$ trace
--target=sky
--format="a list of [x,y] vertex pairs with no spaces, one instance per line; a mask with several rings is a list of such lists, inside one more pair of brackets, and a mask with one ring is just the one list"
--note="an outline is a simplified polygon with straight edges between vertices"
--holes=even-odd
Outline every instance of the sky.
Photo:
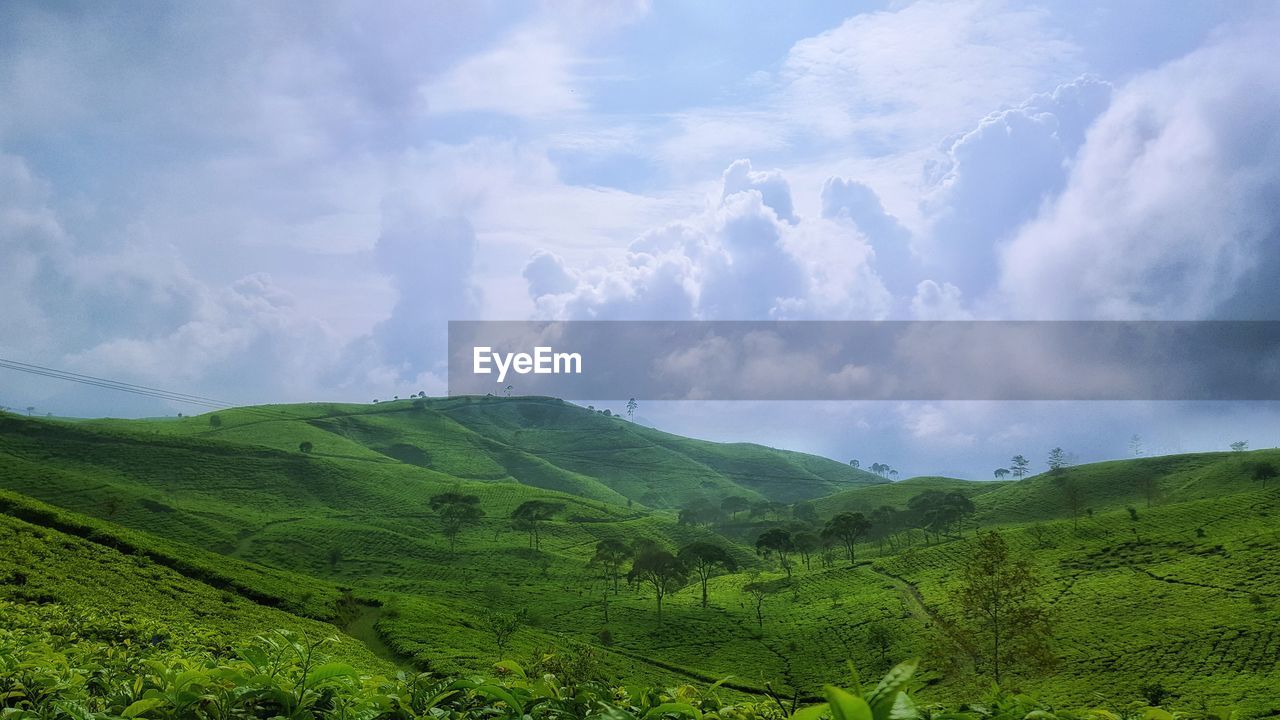
[[[464,319],[1276,319],[1280,290],[1280,13],[1272,2],[726,2],[44,3],[0,3],[0,357],[241,403],[356,400],[445,391],[445,322]],[[1268,403],[681,403],[645,403],[639,419],[669,431],[717,440],[751,441],[898,467],[901,473],[987,477],[1017,452],[1038,461],[1059,444],[1081,462],[1129,455],[1134,434],[1147,454],[1280,444],[1280,408]],[[198,410],[0,370],[0,405],[62,415],[151,416]]]

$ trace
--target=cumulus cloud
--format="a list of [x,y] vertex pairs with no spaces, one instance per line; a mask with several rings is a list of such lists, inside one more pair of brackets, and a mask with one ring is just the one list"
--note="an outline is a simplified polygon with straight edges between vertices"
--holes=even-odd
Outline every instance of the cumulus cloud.
[[1014,236],[1001,255],[999,286],[1015,313],[1032,318],[1136,318],[1271,317],[1276,306],[1275,273],[1280,267],[1280,204],[1280,127],[1273,121],[1280,113],[1280,75],[1275,72],[1274,34],[1276,21],[1222,32],[1209,46],[1135,79],[1117,91],[1111,105],[1090,130],[1062,192]]
[[559,257],[545,252],[536,253],[523,270],[532,297],[542,316],[556,318],[660,319],[788,319],[812,317],[876,317],[884,315],[889,296],[873,267],[875,253],[847,214],[832,213],[833,217],[803,219],[795,214],[789,184],[779,171],[755,171],[748,160],[735,161],[723,174],[719,197],[703,213],[645,232],[630,245],[622,263],[571,271]]
[[833,29],[794,44],[781,70],[785,99],[795,103],[798,113],[791,119],[826,137],[843,137],[859,132],[882,137],[915,137],[949,131],[991,108],[1016,102],[1077,64],[1074,45],[1052,28],[1047,12],[1003,2],[977,0],[966,2],[916,2],[899,9],[856,15]]
[[943,157],[925,166],[930,186],[921,206],[930,226],[921,248],[929,273],[973,294],[979,293],[991,284],[996,266],[996,248],[1038,211],[1044,202],[1062,189],[1071,163],[1088,128],[1109,102],[1111,85],[1087,75],[1057,87],[1053,92],[1035,95],[1020,105],[987,115],[973,130],[952,137],[943,144]]

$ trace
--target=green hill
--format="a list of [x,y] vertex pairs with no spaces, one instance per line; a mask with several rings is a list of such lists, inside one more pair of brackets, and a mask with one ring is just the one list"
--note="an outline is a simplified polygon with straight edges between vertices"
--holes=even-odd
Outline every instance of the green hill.
[[1009,483],[1001,481],[974,481],[943,477],[921,476],[895,482],[848,489],[826,496],[814,502],[820,514],[826,516],[845,511],[867,513],[881,506],[904,508],[909,499],[927,490],[938,490],[946,492],[959,492],[971,498],[998,490]]
[[[901,658],[924,656],[924,701],[977,699],[990,682],[945,641],[945,627],[961,619],[953,590],[978,526],[999,529],[1034,564],[1052,612],[1057,668],[1047,673],[1014,673],[1005,683],[1056,703],[1093,704],[1101,693],[1119,708],[1159,682],[1182,707],[1231,703],[1258,715],[1280,706],[1276,627],[1280,617],[1280,492],[1252,478],[1256,462],[1280,462],[1280,453],[1206,454],[1100,463],[1005,483],[921,477],[891,484],[833,461],[761,447],[692,441],[550,399],[463,398],[356,405],[267,406],[174,420],[49,421],[0,415],[0,600],[105,611],[234,644],[272,627],[338,635],[341,657],[379,673],[390,664],[449,672],[486,670],[499,658],[588,657],[604,676],[632,684],[727,681],[728,692],[807,697],[844,678],[846,660],[870,677]],[[940,529],[903,514],[901,525],[862,538],[852,567],[837,546],[792,556],[790,580],[776,556],[755,553],[755,536],[771,528],[816,532],[837,511],[897,507],[929,489],[963,493],[975,506],[967,521]],[[737,570],[710,578],[706,609],[697,582],[685,582],[666,598],[660,623],[650,586],[614,584],[591,560],[597,541],[614,538],[676,549],[698,540],[725,547]],[[473,494],[485,516],[463,530],[453,551],[428,500],[441,492]],[[512,510],[531,499],[560,504],[561,509],[540,530],[540,544],[510,521]],[[740,513],[679,523],[675,508],[736,496],[755,502]],[[491,628],[496,613],[521,614],[520,629],[500,651]],[[814,527],[790,504],[811,500],[820,518]],[[767,589],[759,607],[742,588],[751,581]]]

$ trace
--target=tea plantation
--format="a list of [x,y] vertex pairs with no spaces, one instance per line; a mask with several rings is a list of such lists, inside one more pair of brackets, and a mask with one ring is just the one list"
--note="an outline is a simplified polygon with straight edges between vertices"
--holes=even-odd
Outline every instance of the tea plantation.
[[[408,717],[432,714],[415,692],[447,693],[434,707],[489,717],[537,706],[549,714],[781,716],[831,697],[828,685],[849,685],[849,664],[863,677],[880,677],[906,658],[922,659],[908,692],[920,708],[950,706],[975,717],[1022,717],[1034,710],[1084,716],[1103,706],[1121,714],[1156,705],[1203,717],[1280,715],[1280,482],[1262,470],[1280,464],[1278,452],[1218,453],[1139,459],[1075,467],[1005,483],[921,477],[894,483],[834,461],[751,445],[723,445],[682,438],[549,398],[421,398],[366,405],[262,406],[181,419],[56,421],[0,414],[0,706],[45,717],[232,717],[245,716]],[[966,623],[963,570],[988,530],[996,530],[1035,579],[1033,597],[1047,612],[1052,663],[1010,666],[999,680],[1005,694],[991,697],[992,673],[954,629]],[[705,608],[698,574],[686,570],[655,586],[642,562],[701,545],[724,551],[709,573]],[[253,676],[255,659],[272,648],[283,658],[329,636],[323,666],[277,668],[287,687]],[[135,672],[139,686],[113,695],[66,675],[87,672],[91,658],[116,680]],[[15,681],[41,672],[57,674],[41,711]],[[193,671],[195,702],[158,673],[157,664]],[[867,521],[845,544],[827,529],[845,512]],[[448,534],[448,497],[474,509]],[[488,676],[502,671],[501,682],[467,681],[449,691],[443,678]],[[240,706],[211,687],[250,686]],[[625,551],[611,563],[602,552],[611,542]],[[57,716],[54,700],[84,709]],[[591,699],[573,706],[579,686]]]

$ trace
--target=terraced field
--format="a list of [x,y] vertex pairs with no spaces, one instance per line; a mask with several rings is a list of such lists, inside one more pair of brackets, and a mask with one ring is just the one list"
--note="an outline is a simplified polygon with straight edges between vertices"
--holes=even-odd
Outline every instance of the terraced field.
[[[1280,492],[1253,479],[1253,464],[1280,460],[1278,452],[1203,454],[1090,465],[1003,484],[923,477],[891,484],[833,461],[753,446],[719,445],[680,438],[552,400],[491,398],[249,408],[182,420],[52,422],[0,414],[0,581],[0,599],[88,606],[203,625],[219,643],[238,642],[271,626],[340,633],[343,657],[374,667],[397,665],[448,672],[486,670],[501,657],[531,658],[551,647],[591,646],[605,676],[634,683],[725,682],[729,692],[816,698],[824,685],[844,679],[846,660],[871,677],[907,657],[926,657],[921,698],[943,700],[981,697],[990,681],[946,641],[944,626],[959,617],[954,591],[977,529],[1000,529],[1016,552],[1032,559],[1052,614],[1056,667],[1049,673],[1013,672],[1004,683],[1055,703],[1091,703],[1100,693],[1121,706],[1157,682],[1185,707],[1229,703],[1261,716],[1280,706],[1276,623],[1280,620]],[[767,529],[815,530],[837,512],[900,508],[926,490],[964,494],[974,505],[968,521],[940,531],[903,528],[894,542],[859,541],[853,567],[839,555],[794,557],[790,580],[776,558],[755,553],[754,539]],[[622,582],[617,593],[592,560],[598,541],[614,538],[677,550],[699,540],[725,547],[737,570],[710,578],[707,608],[694,581],[667,596],[659,622],[651,586]],[[485,516],[464,528],[453,551],[428,500],[443,491],[474,495]],[[539,548],[509,519],[515,508],[534,499],[563,506],[541,530]],[[751,509],[712,520],[680,521],[679,510],[700,501],[716,506],[729,496],[743,498]],[[489,624],[494,612],[523,613],[520,628],[501,651]],[[812,500],[817,526],[791,506]],[[1074,510],[1063,498],[1069,484],[1085,499]],[[744,586],[753,582],[764,589],[759,610]]]

